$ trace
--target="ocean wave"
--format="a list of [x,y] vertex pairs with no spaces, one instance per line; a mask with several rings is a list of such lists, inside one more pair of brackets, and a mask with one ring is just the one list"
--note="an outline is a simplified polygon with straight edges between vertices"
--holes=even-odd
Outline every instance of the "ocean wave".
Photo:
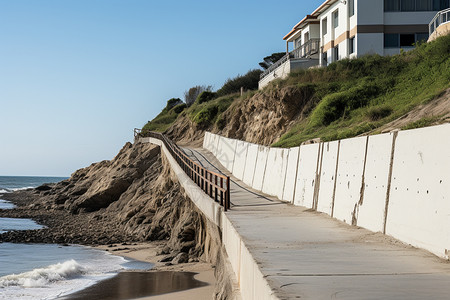
[[0,188],[0,194],[8,193],[13,192],[11,190],[4,188]]
[[0,287],[20,286],[21,287],[45,287],[50,283],[59,281],[75,277],[84,274],[86,271],[86,269],[74,260],[70,260],[64,262],[48,266],[44,268],[40,268],[30,271],[19,274],[14,274],[0,277]]
[[36,188],[32,186],[28,186],[28,187],[15,188],[11,188],[11,191],[17,191],[31,189]]

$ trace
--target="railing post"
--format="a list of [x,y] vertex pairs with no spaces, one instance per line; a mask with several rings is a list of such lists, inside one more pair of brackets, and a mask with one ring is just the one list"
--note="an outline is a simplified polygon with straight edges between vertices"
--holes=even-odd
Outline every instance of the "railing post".
[[231,177],[227,176],[227,187],[226,196],[225,211],[230,208],[230,178]]
[[217,186],[218,184],[217,175],[215,175],[215,196],[214,198],[215,202],[218,202],[218,190]]
[[224,199],[223,186],[223,179],[221,176],[220,181],[220,189],[221,187],[220,194],[220,203],[223,207],[224,203]]

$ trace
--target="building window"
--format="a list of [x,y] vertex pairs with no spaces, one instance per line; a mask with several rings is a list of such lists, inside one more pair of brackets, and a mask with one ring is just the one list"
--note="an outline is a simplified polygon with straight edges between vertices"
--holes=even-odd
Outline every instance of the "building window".
[[419,42],[423,42],[427,40],[428,38],[428,33],[420,33],[412,34],[414,33],[410,34],[384,34],[384,48],[391,48],[408,47],[412,47]]
[[327,22],[327,18],[324,18],[322,21],[322,35],[326,35],[327,33],[327,29],[328,27]]
[[399,46],[399,34],[384,34],[384,48],[398,48]]
[[349,54],[353,54],[355,51],[355,37],[353,37],[349,39]]
[[384,0],[384,11],[392,12],[399,11],[400,11],[400,0]]
[[350,17],[354,15],[354,0],[349,0],[349,15]]
[[401,0],[401,5],[400,10],[403,11],[415,11],[415,0]]
[[415,35],[413,34],[400,34],[400,47],[413,47],[415,42]]
[[416,36],[416,44],[417,42],[424,43],[422,42],[427,42],[428,38],[429,38],[429,34],[427,33],[417,33]]
[[339,47],[337,44],[337,46],[333,48],[333,61],[338,61],[339,59]]
[[416,10],[419,11],[429,11],[433,10],[433,0],[416,0]]
[[384,12],[409,11],[437,11],[445,9],[450,7],[450,0],[384,0]]
[[336,28],[338,27],[339,23],[339,15],[338,10],[337,10],[333,12],[333,27]]

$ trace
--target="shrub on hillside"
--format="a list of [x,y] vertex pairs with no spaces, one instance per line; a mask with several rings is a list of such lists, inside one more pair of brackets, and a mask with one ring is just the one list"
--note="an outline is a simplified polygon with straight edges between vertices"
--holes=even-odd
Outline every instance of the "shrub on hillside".
[[183,101],[181,99],[177,98],[172,98],[167,101],[166,109],[169,110],[175,106],[183,103]]
[[228,79],[222,87],[216,92],[219,97],[226,95],[240,92],[242,86],[246,90],[253,90],[258,89],[258,83],[260,79],[260,75],[263,71],[256,69],[248,71],[245,75],[239,75],[232,79]]
[[206,102],[207,102],[216,98],[217,96],[218,95],[214,92],[208,91],[203,91],[198,97],[196,101],[200,104]]

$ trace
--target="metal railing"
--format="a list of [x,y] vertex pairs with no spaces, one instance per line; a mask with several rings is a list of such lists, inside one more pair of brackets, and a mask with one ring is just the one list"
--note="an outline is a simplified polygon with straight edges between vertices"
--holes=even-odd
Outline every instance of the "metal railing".
[[[177,145],[163,134],[155,132],[146,132],[144,137],[152,137],[161,140],[182,169],[206,194],[216,202],[223,206],[226,212],[230,207],[230,177],[209,170],[194,161]],[[135,140],[142,137],[140,129],[134,129],[135,136]]]
[[280,60],[273,64],[260,75],[260,79],[262,79],[274,71],[280,66],[287,61],[292,58],[296,59],[297,58],[306,58],[312,55],[319,53],[320,45],[320,39],[310,39],[309,41],[297,48],[283,56]]
[[450,8],[447,8],[447,9],[440,11],[439,11],[429,24],[429,35],[431,36],[434,31],[441,25],[445,23],[450,22]]
[[272,72],[277,68],[287,61],[289,58],[289,54],[287,54],[283,56],[283,57],[273,64],[267,69],[262,73],[261,72],[260,79],[261,79],[265,77]]
[[319,52],[320,44],[320,39],[310,39],[309,41],[297,48],[290,52],[290,57],[293,58],[305,58],[318,53]]

